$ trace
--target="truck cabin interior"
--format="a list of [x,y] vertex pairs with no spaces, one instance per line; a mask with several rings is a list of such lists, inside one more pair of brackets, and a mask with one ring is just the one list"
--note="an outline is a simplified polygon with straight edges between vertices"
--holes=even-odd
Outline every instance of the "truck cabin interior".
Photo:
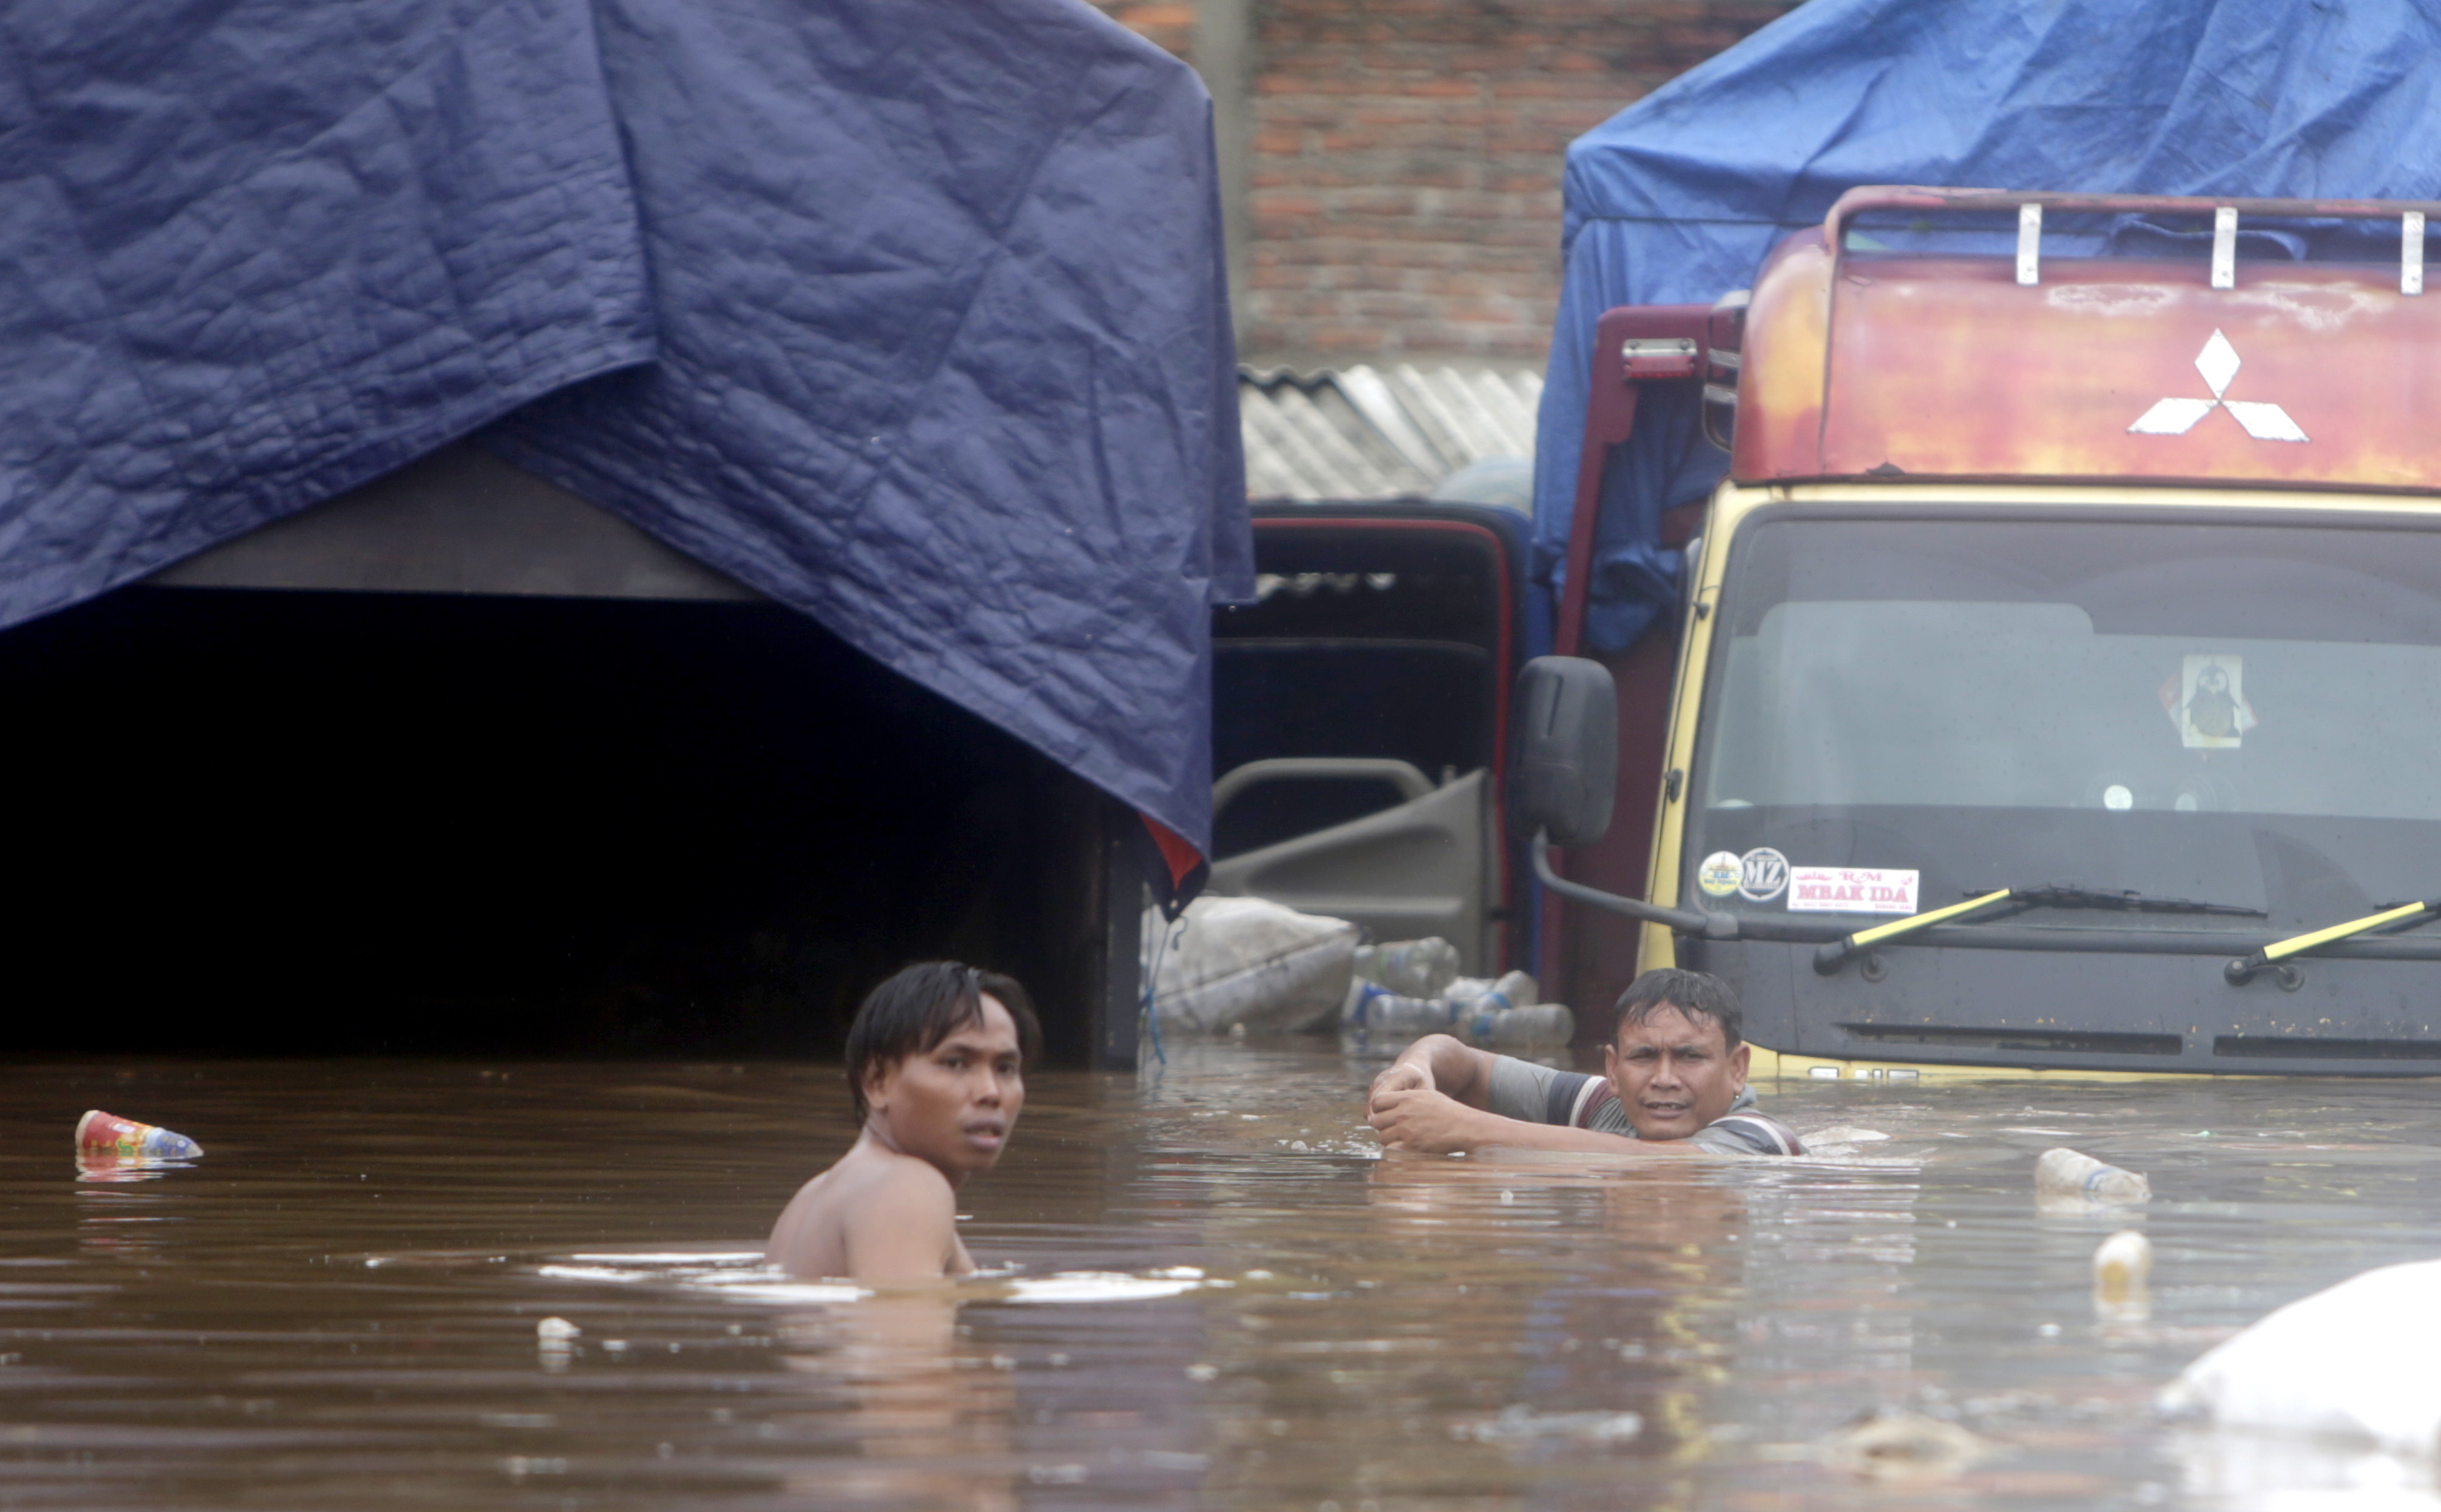
[[1495,819],[1509,683],[1520,657],[1523,518],[1503,509],[1411,503],[1257,506],[1254,517],[1258,600],[1215,611],[1214,767],[1223,800],[1215,817],[1215,891],[1248,891],[1364,924],[1378,940],[1435,932],[1450,938],[1474,970],[1514,960],[1525,945],[1499,905],[1504,873],[1513,874]]
[[[907,961],[948,955],[1014,972],[1037,993],[1054,1058],[1083,1059],[1110,937],[1102,886],[1120,871],[1123,809],[997,728],[882,668],[802,614],[758,599],[502,463],[448,454],[164,575],[0,634],[0,675],[18,732],[0,760],[21,799],[10,839],[20,884],[9,929],[20,1051],[190,1053],[806,1054],[834,1053],[863,990]],[[448,518],[469,501],[518,527],[472,558]]]

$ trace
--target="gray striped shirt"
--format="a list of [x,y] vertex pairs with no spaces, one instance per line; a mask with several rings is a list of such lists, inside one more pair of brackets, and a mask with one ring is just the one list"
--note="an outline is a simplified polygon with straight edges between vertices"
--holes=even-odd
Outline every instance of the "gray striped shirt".
[[[1494,1059],[1489,1082],[1488,1102],[1491,1112],[1523,1122],[1584,1128],[1632,1139],[1638,1138],[1606,1076],[1561,1071],[1501,1054]],[[1710,1152],[1795,1156],[1804,1152],[1797,1136],[1782,1124],[1759,1111],[1751,1086],[1743,1088],[1727,1115],[1691,1135],[1686,1142]]]

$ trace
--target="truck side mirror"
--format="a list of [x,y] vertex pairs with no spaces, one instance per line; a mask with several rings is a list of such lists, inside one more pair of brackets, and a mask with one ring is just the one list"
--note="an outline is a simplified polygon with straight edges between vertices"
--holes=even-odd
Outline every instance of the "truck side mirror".
[[1554,846],[1568,847],[1594,843],[1606,833],[1612,819],[1618,766],[1617,693],[1609,669],[1587,658],[1552,656],[1529,660],[1515,683],[1520,722],[1512,749],[1510,815],[1516,833],[1528,840],[1541,830]]

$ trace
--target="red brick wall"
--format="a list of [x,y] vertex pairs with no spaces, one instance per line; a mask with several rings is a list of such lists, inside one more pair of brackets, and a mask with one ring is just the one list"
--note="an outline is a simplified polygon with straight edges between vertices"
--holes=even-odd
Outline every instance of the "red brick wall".
[[1756,0],[1277,0],[1259,7],[1250,192],[1253,231],[1244,347],[1348,359],[1426,354],[1539,360],[1545,355],[1558,291],[1562,157],[1569,140],[1790,8]]
[[[1249,200],[1251,232],[1239,344],[1248,360],[1308,363],[1439,357],[1540,362],[1557,298],[1563,153],[1569,139],[1794,7],[1795,0],[1256,0]],[[1114,16],[1192,61],[1193,1],[1094,0]]]

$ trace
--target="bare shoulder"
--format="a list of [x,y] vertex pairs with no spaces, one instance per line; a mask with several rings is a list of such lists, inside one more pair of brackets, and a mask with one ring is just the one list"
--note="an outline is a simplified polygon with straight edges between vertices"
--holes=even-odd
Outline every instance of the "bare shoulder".
[[853,1153],[803,1187],[777,1222],[767,1249],[767,1259],[794,1275],[879,1280],[935,1278],[956,1271],[961,1254],[955,1229],[955,1193],[945,1175],[924,1161],[867,1148]]
[[902,1154],[888,1154],[857,1175],[854,1207],[859,1214],[899,1221],[914,1221],[936,1218],[947,1225],[955,1223],[956,1192],[946,1176],[928,1161]]
[[834,1165],[805,1182],[787,1205],[766,1242],[766,1261],[800,1277],[817,1277],[844,1273],[844,1252],[839,1241],[840,1167]]

